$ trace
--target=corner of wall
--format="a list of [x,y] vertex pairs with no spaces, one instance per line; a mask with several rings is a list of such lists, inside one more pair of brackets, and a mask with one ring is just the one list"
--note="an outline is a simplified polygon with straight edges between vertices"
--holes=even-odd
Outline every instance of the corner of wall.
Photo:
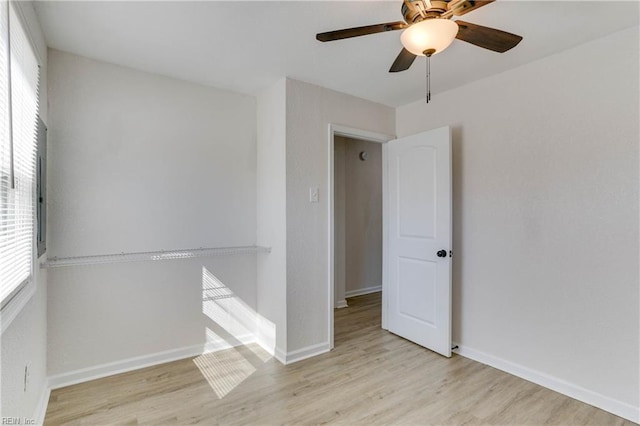
[[259,93],[257,100],[257,213],[256,240],[258,245],[271,247],[271,253],[258,255],[257,260],[257,282],[258,342],[268,352],[277,356],[286,353],[287,342],[286,327],[286,284],[286,162],[286,95],[287,79],[283,78]]

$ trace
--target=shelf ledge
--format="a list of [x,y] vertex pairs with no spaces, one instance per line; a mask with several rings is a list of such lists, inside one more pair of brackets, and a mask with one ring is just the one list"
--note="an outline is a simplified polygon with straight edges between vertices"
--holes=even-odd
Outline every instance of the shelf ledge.
[[200,248],[194,249],[172,250],[168,251],[164,250],[158,251],[125,253],[100,255],[68,257],[52,257],[41,263],[39,267],[48,269],[52,268],[117,263],[151,261],[176,260],[209,257],[250,254],[265,253],[271,253],[271,247],[253,246],[237,246],[234,247]]

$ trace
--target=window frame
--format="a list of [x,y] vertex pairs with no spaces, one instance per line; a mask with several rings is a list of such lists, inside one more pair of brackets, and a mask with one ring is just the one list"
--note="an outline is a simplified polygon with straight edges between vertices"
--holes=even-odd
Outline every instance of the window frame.
[[[34,125],[36,129],[36,161],[31,190],[31,198],[33,219],[31,233],[31,253],[30,272],[27,278],[25,279],[0,301],[0,335],[4,333],[9,326],[31,299],[35,293],[40,276],[40,271],[37,266],[38,258],[37,252],[38,248],[38,220],[37,213],[38,209],[37,188],[38,179],[37,172],[38,139],[40,115],[40,95],[42,58],[32,35],[32,31],[25,14],[22,2],[6,0],[0,3],[0,7],[7,8],[8,14],[7,19],[10,20],[12,9],[18,22],[26,36],[27,43],[35,58],[38,69],[38,75],[36,83],[36,121]],[[9,103],[9,112],[14,104]],[[10,50],[7,60],[11,61]],[[11,111],[7,114],[11,120]],[[11,84],[10,75],[7,82]],[[10,25],[16,25],[12,20]],[[6,44],[0,48],[7,48]]]

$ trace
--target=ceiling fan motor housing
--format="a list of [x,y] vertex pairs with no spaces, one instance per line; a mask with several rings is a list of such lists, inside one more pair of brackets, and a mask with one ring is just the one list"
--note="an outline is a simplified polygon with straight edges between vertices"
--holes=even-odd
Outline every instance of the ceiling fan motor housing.
[[416,23],[426,19],[435,18],[439,17],[442,14],[447,11],[447,1],[441,0],[425,1],[427,0],[405,0],[402,5],[401,11],[405,21],[409,24]]
[[472,0],[404,0],[402,6],[401,11],[405,21],[409,24],[413,24],[427,19],[438,18],[447,12],[446,18],[450,18],[451,14],[457,14],[476,5],[476,1]]

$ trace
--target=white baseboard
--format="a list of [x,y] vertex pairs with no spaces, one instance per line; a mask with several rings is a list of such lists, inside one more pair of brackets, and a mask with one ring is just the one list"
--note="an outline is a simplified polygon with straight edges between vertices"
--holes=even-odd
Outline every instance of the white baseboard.
[[236,337],[238,344],[232,344],[222,339],[211,342],[141,356],[81,369],[65,373],[54,375],[48,378],[49,389],[56,389],[105,377],[151,366],[164,363],[230,348],[239,345],[253,343],[255,342],[255,336],[251,334],[244,336]]
[[[277,347],[270,349],[261,345],[261,346],[277,360],[284,365],[290,364],[305,359],[328,352],[330,350],[330,346],[329,342],[313,345],[297,350],[288,353]],[[260,344],[260,340],[256,343]]]
[[465,357],[508,373],[570,397],[585,403],[599,408],[636,423],[640,423],[640,408],[584,388],[580,386],[535,370],[465,346],[455,343],[452,346],[459,346],[454,352]]
[[338,309],[349,307],[348,306],[346,299],[343,299],[336,302],[335,303],[335,308]]
[[263,320],[261,316],[258,316],[256,338],[256,343],[262,347],[266,352],[273,356],[274,356],[276,344],[276,337],[275,326],[269,321]]
[[285,359],[286,361],[286,356],[285,352],[281,349],[275,346],[275,336],[267,340],[260,337],[259,335],[255,342],[264,350],[282,364],[286,364]]
[[35,420],[35,425],[43,425],[48,405],[49,398],[50,396],[51,390],[46,384],[43,387],[34,415],[33,419]]
[[365,288],[348,291],[345,292],[345,298],[348,298],[363,295],[382,291],[382,286],[374,286],[370,287]]
[[330,343],[328,342],[313,345],[297,350],[286,353],[285,364],[291,364],[312,357],[325,353],[330,351]]
[[286,352],[281,349],[277,347],[276,347],[273,355],[281,364],[286,365],[287,363],[287,359]]

